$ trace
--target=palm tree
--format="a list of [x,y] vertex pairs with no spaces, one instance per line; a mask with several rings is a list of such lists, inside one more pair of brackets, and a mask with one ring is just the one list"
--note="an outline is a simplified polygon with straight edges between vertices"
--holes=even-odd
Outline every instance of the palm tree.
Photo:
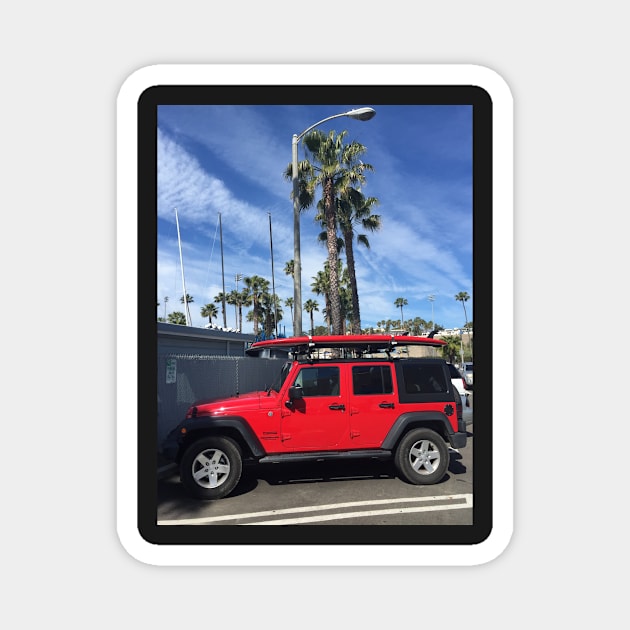
[[164,319],[166,319],[166,312],[167,304],[169,300],[169,298],[170,297],[166,296],[164,298]]
[[[331,297],[329,265],[329,260],[324,261],[324,270],[317,272],[316,276],[312,277],[311,289],[315,294],[324,296],[325,300],[325,307],[323,313],[328,326],[329,334],[331,334]],[[340,313],[342,316],[342,329],[343,327],[343,310],[342,305],[343,282],[346,281],[346,273],[343,267],[341,260],[337,260],[337,276],[340,280],[339,288],[340,304]]]
[[168,322],[172,324],[185,325],[187,324],[187,320],[185,314],[179,311],[175,311],[168,314]]
[[285,263],[284,272],[286,275],[293,276],[294,272],[294,261],[293,259]]
[[225,318],[224,305],[227,301],[228,295],[223,293],[224,292],[219,292],[213,299],[214,302],[218,304],[220,303],[221,305],[221,312],[225,322]]
[[[314,130],[305,136],[303,142],[312,159],[313,164],[306,160],[299,165],[301,182],[299,190],[299,204],[302,209],[310,207],[314,200],[315,191],[320,185],[322,190],[323,210],[327,235],[328,258],[330,274],[330,320],[332,324],[332,334],[336,335],[341,334],[342,326],[339,290],[339,279],[337,273],[338,247],[337,243],[336,222],[337,200],[348,187],[360,185],[365,182],[364,171],[373,170],[371,165],[363,163],[360,158],[366,150],[364,146],[354,141],[348,144],[343,142],[348,131],[343,131],[338,134],[333,130],[326,134],[320,130]],[[289,165],[284,177],[292,178],[292,165]]]
[[352,293],[349,284],[347,267],[343,274],[343,282],[340,286],[340,300],[342,323],[342,334],[346,335],[347,327],[346,323],[350,324],[350,328],[354,319],[354,314],[352,308]]
[[[346,200],[341,199],[339,223],[344,241],[347,268],[351,293],[352,307],[352,334],[361,334],[361,324],[358,289],[357,285],[353,245],[355,230],[355,226],[359,226],[368,231],[373,232],[379,230],[381,226],[381,215],[371,214],[372,207],[379,203],[376,197],[364,197],[360,192],[350,187]],[[357,242],[369,249],[370,244],[366,234],[357,234]]]
[[454,296],[456,301],[460,301],[462,304],[464,311],[465,314],[464,327],[466,327],[468,322],[467,315],[465,307],[465,302],[469,300],[471,298],[470,297],[467,292],[463,291],[465,292],[460,292],[456,295]]
[[235,306],[237,313],[237,321],[235,325],[239,331],[242,331],[242,306],[250,306],[252,302],[247,289],[245,289],[238,291],[234,288],[228,295],[226,299],[227,303]]
[[259,304],[263,293],[267,292],[269,285],[269,281],[257,275],[251,275],[253,276],[243,278],[246,286],[247,295],[251,298],[251,302],[253,306],[253,313],[252,318],[254,325],[254,334],[258,335],[258,325],[261,320],[261,312]]
[[315,277],[311,278],[315,281],[310,285],[313,292],[317,295],[324,296],[325,303],[324,316],[328,327],[328,331],[330,334],[330,303],[329,292],[330,288],[329,281],[329,277],[327,271],[328,262],[326,261],[324,271],[318,271]]
[[293,311],[294,299],[293,297],[285,298],[284,305],[290,308],[291,316],[291,321],[293,321]]
[[186,324],[190,319],[191,321],[190,313],[189,304],[195,301],[194,300],[194,299],[191,295],[187,294],[185,296],[180,297],[180,302],[185,305],[186,313],[185,312]]
[[394,304],[395,306],[400,308],[401,312],[401,324],[404,320],[403,315],[403,306],[409,305],[407,299],[403,298],[404,297],[400,297],[395,300]]
[[235,326],[234,324],[235,329],[238,328],[238,315],[237,300],[238,290],[234,289],[228,293],[226,297],[226,303],[235,307]]
[[276,332],[276,323],[282,320],[283,316],[282,310],[280,306],[280,299],[278,295],[274,295],[266,291],[261,296],[259,304],[260,316],[260,320],[263,324],[263,328],[266,338],[271,338]]
[[209,317],[209,323],[212,324],[212,318],[217,316],[218,311],[215,304],[210,303],[203,306],[201,310],[201,317]]
[[450,363],[454,363],[456,357],[460,354],[461,342],[460,337],[452,335],[442,337],[442,340],[446,342],[446,345],[441,348],[442,357],[446,359]]
[[319,311],[319,305],[317,301],[310,299],[304,303],[304,310],[309,313],[310,317],[311,325],[311,335],[315,334],[314,333],[314,322],[313,311]]
[[415,335],[423,335],[426,330],[430,328],[429,323],[424,319],[416,316],[413,320],[409,320],[408,327],[410,334]]
[[463,291],[465,292],[460,292],[454,296],[456,301],[460,301],[463,307],[465,316],[464,324],[464,328],[466,328],[468,333],[468,342],[470,346],[470,334],[467,329],[468,323],[467,315],[465,306],[465,302],[471,299],[467,292]]

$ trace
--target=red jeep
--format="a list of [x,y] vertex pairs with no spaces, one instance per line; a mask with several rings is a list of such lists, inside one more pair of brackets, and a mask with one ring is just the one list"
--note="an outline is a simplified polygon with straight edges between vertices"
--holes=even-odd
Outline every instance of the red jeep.
[[448,446],[457,449],[465,447],[467,438],[460,397],[452,385],[447,363],[442,359],[430,357],[409,358],[404,347],[419,346],[440,347],[445,342],[427,337],[372,335],[350,336],[296,337],[255,343],[246,352],[251,355],[285,352],[288,358],[276,380],[268,389],[227,398],[199,401],[189,408],[184,419],[166,438],[161,452],[179,465],[181,481],[192,495],[201,499],[219,499],[229,494],[239,482],[244,463],[277,463],[349,458],[392,458],[401,478],[412,484],[435,484],[444,478],[449,462]]

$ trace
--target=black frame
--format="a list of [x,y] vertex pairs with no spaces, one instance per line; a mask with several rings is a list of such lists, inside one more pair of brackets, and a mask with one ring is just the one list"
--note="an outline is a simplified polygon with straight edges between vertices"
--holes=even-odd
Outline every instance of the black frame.
[[[492,532],[493,423],[492,412],[492,344],[493,262],[492,258],[493,166],[493,109],[491,97],[483,88],[469,85],[428,85],[298,86],[194,85],[158,85],[145,90],[138,99],[138,323],[138,407],[137,411],[138,531],[146,542],[161,545],[291,544],[326,545],[386,544],[391,545],[468,545],[482,543]],[[484,420],[475,427],[473,489],[473,524],[465,526],[320,526],[239,528],[235,526],[157,526],[157,426],[157,328],[155,317],[157,246],[157,113],[159,105],[256,104],[330,104],[331,93],[339,103],[367,102],[373,105],[471,105],[473,110],[473,319],[475,326],[475,415]]]

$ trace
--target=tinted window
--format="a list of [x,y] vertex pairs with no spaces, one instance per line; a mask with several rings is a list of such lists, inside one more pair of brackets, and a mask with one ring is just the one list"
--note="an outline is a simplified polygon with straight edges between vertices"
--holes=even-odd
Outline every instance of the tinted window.
[[405,386],[405,392],[409,394],[420,393],[443,393],[449,391],[441,365],[416,365],[405,365],[402,367]]
[[335,396],[339,395],[339,367],[321,366],[319,367],[308,367],[301,369],[296,378],[293,385],[302,387],[303,392],[303,396]]
[[357,395],[382,394],[389,394],[393,392],[391,369],[389,366],[375,366],[361,365],[352,368],[353,393]]

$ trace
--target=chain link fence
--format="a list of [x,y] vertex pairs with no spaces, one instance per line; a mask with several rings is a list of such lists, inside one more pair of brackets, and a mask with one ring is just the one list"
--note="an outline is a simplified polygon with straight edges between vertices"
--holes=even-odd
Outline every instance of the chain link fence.
[[278,375],[282,366],[286,359],[273,358],[241,357],[192,354],[158,354],[158,408],[157,429],[158,447],[169,432],[183,419],[189,406],[199,400],[214,398],[222,398],[257,390],[262,390],[271,385]]

